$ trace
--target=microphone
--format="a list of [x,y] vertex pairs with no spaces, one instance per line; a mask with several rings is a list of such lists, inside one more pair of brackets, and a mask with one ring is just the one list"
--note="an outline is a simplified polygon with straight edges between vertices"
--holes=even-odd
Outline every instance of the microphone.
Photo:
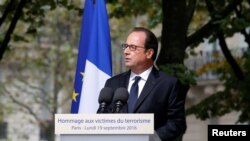
[[106,87],[105,87],[101,89],[98,100],[99,104],[99,110],[98,108],[97,113],[108,113],[108,111],[107,107],[112,101],[113,96],[114,92],[112,88]]
[[115,108],[113,109],[114,111],[112,112],[116,113],[120,113],[119,112],[123,106],[125,103],[126,105],[129,96],[128,92],[126,88],[121,88],[123,87],[116,89],[113,100],[114,100],[115,104]]

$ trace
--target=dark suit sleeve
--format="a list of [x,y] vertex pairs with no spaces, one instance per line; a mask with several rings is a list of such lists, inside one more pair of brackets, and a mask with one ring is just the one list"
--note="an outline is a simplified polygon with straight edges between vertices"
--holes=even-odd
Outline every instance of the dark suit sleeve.
[[110,80],[108,80],[110,79],[106,80],[104,87],[110,87]]
[[108,79],[105,83],[105,86],[103,87],[109,87],[113,89],[114,91],[119,87],[118,84],[118,80],[114,78],[112,78]]
[[172,141],[177,138],[181,136],[185,133],[186,128],[185,111],[185,101],[188,88],[187,86],[182,85],[179,81],[175,81],[173,84],[173,86],[168,99],[168,106],[166,114],[167,114],[167,120],[164,126],[158,128],[156,131],[158,135],[162,140],[163,141]]

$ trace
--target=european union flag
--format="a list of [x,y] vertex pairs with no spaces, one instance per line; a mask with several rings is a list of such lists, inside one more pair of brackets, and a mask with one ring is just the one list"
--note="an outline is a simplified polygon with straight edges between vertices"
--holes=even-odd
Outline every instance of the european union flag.
[[74,90],[72,97],[71,113],[96,113],[99,105],[98,102],[98,98],[100,90],[102,89],[104,85],[106,80],[111,77],[112,73],[111,45],[110,32],[106,7],[105,0],[85,0],[85,2],[82,26],[80,38],[80,43],[79,47],[78,58],[75,77]]

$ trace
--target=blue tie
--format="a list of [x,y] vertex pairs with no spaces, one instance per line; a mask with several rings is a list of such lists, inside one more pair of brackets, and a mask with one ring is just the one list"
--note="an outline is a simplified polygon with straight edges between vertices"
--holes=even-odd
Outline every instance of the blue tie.
[[137,76],[134,78],[135,80],[131,87],[130,92],[129,98],[128,101],[128,113],[132,113],[134,109],[134,107],[138,97],[138,92],[139,86],[138,88],[138,83],[141,78],[140,76]]

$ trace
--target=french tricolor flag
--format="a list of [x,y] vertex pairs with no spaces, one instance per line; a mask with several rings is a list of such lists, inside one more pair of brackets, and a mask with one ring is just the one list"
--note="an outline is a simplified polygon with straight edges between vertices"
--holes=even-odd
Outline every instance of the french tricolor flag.
[[85,0],[83,19],[81,31],[79,48],[77,64],[75,77],[74,90],[72,97],[71,113],[96,113],[99,106],[98,99],[100,91],[104,86],[106,80],[111,77],[112,73],[111,45],[110,32],[107,13],[105,0]]

